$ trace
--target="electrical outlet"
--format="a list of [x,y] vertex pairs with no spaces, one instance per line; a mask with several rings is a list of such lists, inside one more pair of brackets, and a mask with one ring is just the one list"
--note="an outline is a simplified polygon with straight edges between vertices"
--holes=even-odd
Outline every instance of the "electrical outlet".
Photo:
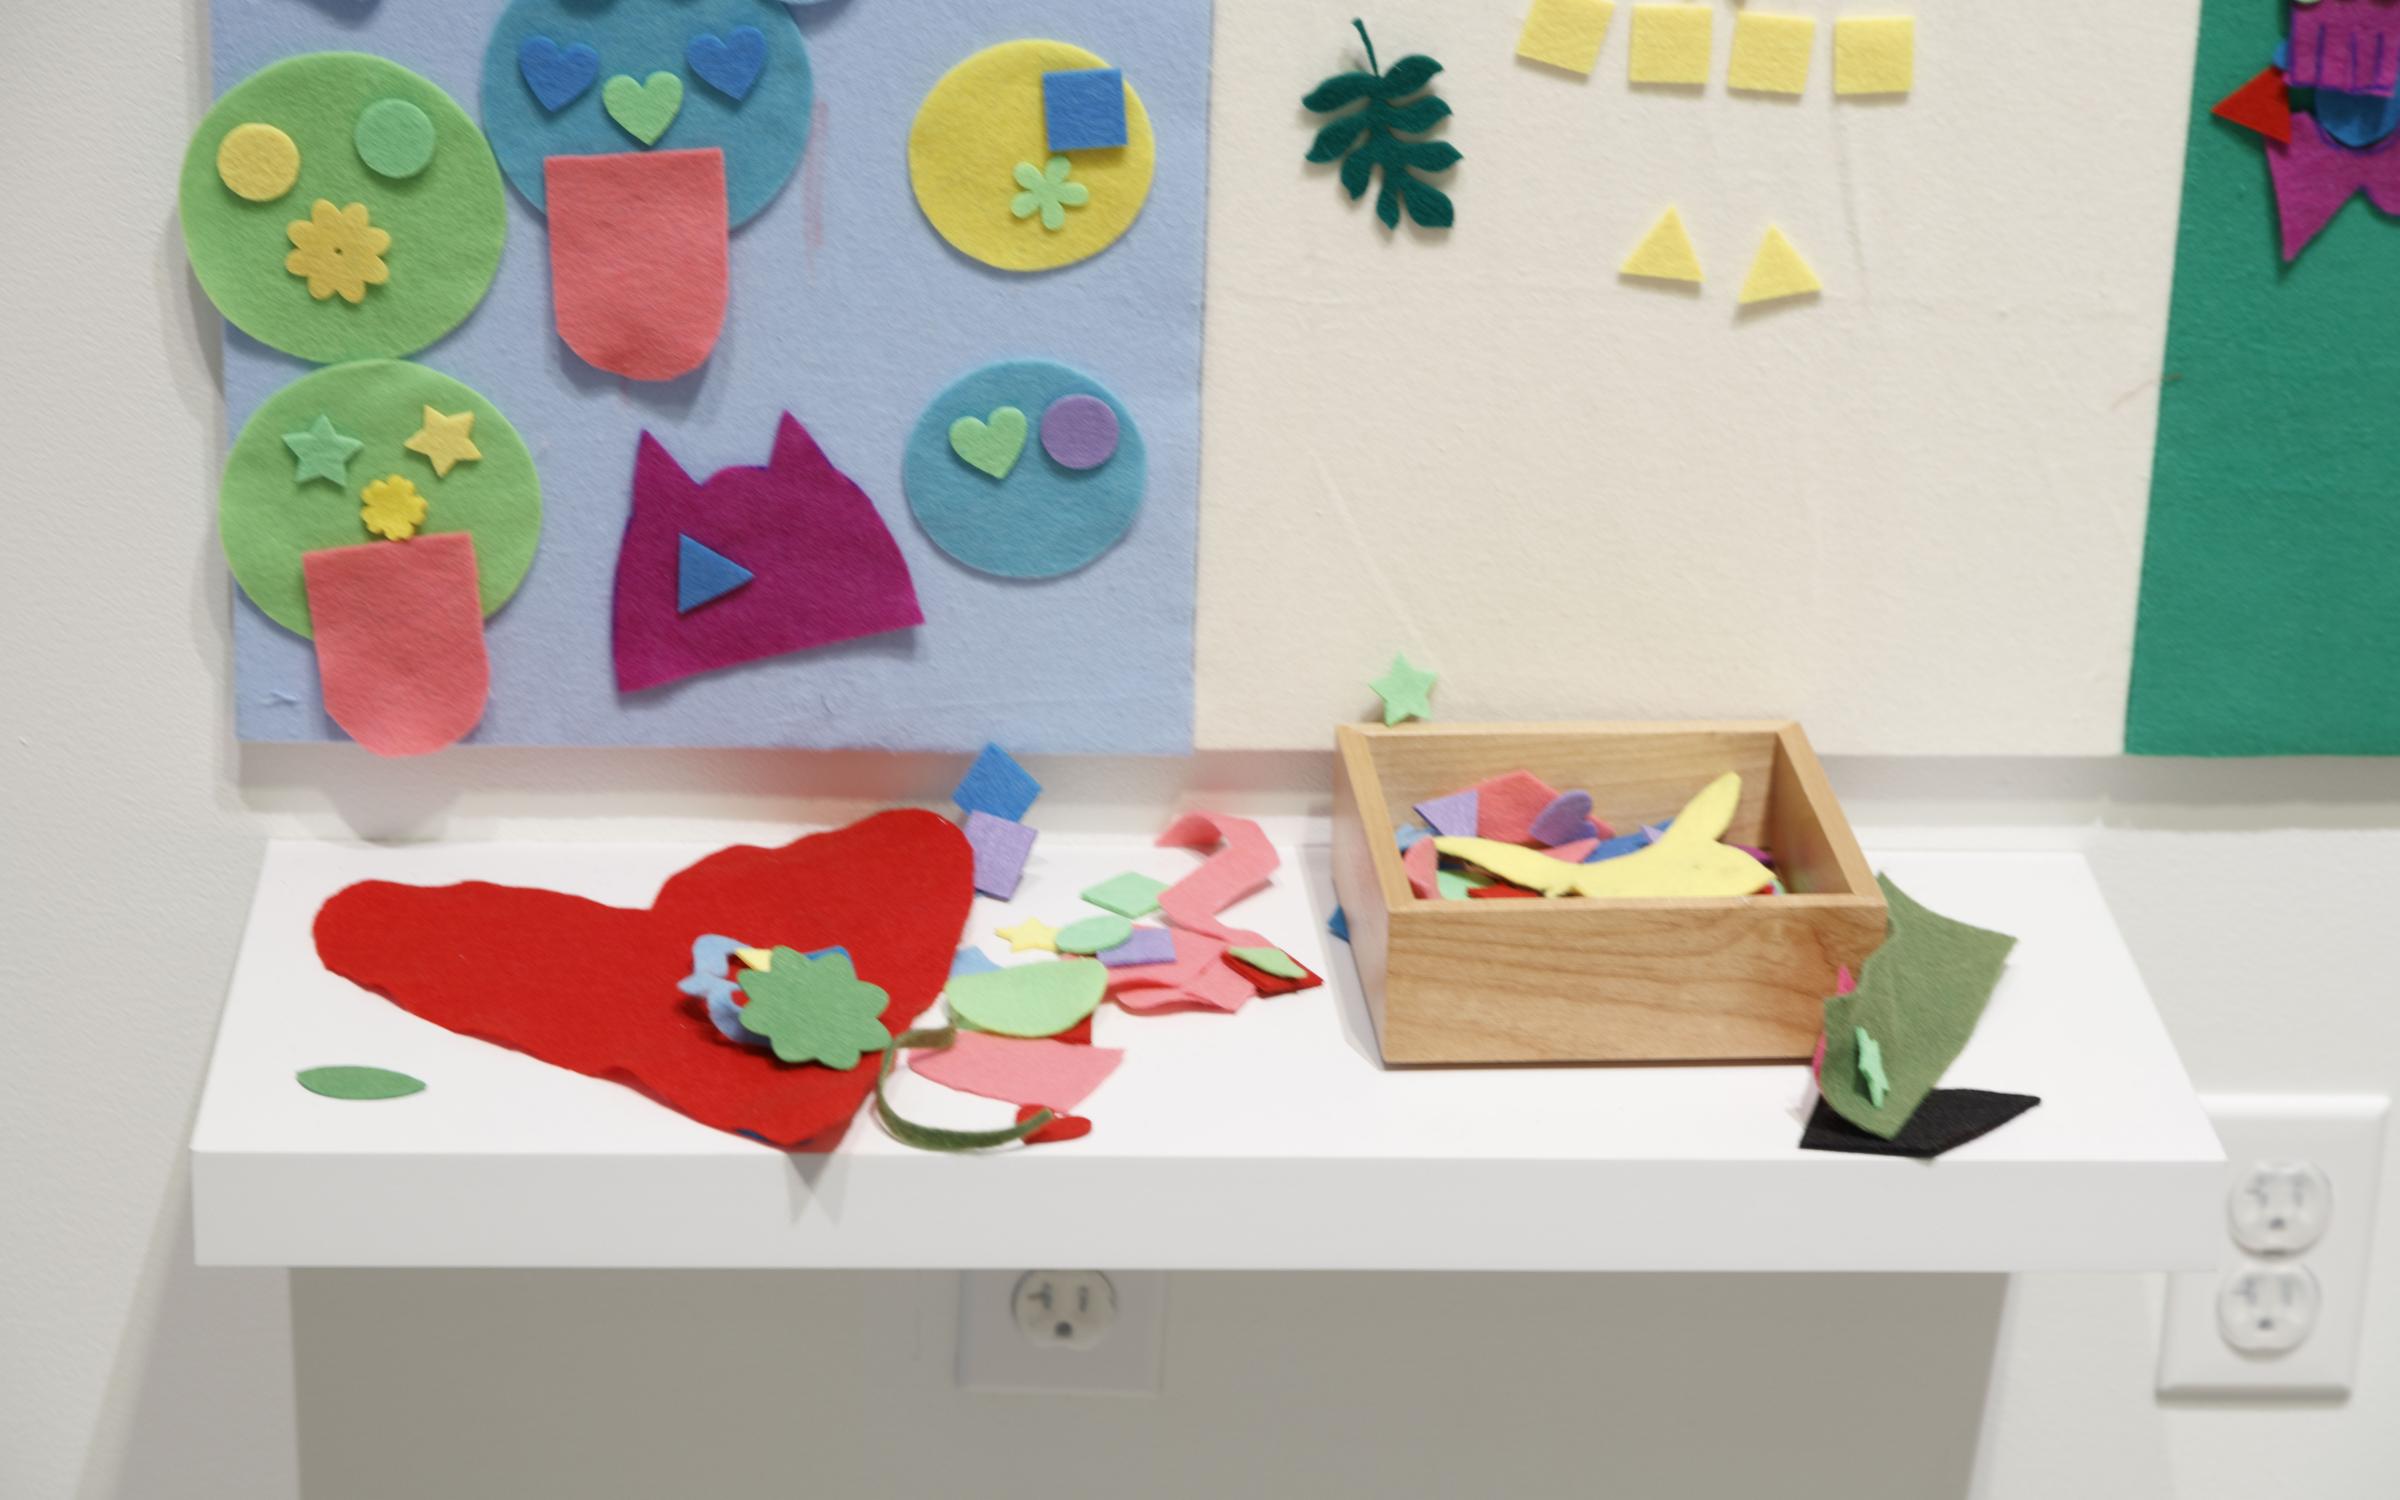
[[961,1273],[957,1381],[967,1389],[1153,1395],[1159,1390],[1165,1302],[1165,1272],[1036,1271],[972,1271]]
[[2202,1099],[2228,1155],[2225,1240],[2218,1269],[2170,1277],[2158,1376],[2161,1395],[2340,1395],[2349,1392],[2365,1319],[2382,1141],[2389,1100],[2381,1096],[2215,1096]]

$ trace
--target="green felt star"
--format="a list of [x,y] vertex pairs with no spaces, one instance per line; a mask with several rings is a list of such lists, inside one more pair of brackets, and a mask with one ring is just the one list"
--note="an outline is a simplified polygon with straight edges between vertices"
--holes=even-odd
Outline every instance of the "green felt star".
[[1890,1081],[1885,1071],[1880,1044],[1862,1027],[1854,1028],[1860,1085],[1874,1107],[1881,1109],[1890,1090]]
[[347,490],[347,464],[365,446],[362,441],[338,432],[327,415],[320,414],[308,430],[284,435],[283,440],[298,460],[294,484],[304,484],[313,479],[323,479]]
[[1398,724],[1412,718],[1429,719],[1431,715],[1430,694],[1438,679],[1436,674],[1414,668],[1403,655],[1396,655],[1389,672],[1369,684],[1384,702],[1384,721],[1387,726]]
[[745,1028],[768,1039],[776,1056],[789,1064],[818,1063],[841,1071],[855,1067],[865,1053],[883,1051],[892,1040],[879,1018],[890,1000],[885,990],[859,980],[847,955],[831,952],[813,960],[792,949],[780,946],[773,949],[770,969],[745,971],[739,982],[747,1000],[739,1014]]

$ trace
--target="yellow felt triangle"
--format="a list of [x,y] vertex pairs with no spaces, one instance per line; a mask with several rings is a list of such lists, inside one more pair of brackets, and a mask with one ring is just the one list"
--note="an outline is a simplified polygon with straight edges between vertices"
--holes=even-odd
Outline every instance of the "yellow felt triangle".
[[1739,803],[1741,782],[1737,773],[1727,773],[1706,787],[1685,806],[1655,843],[1635,853],[1589,865],[1568,864],[1535,850],[1485,839],[1438,837],[1433,841],[1438,852],[1472,863],[1509,882],[1550,896],[1690,898],[1749,896],[1771,885],[1773,874],[1744,851],[1716,842],[1729,826]]
[[1740,291],[1739,301],[1744,305],[1821,291],[1822,283],[1810,265],[1779,227],[1770,226]]
[[1703,280],[1702,267],[1678,209],[1671,206],[1619,267],[1623,275],[1699,283]]

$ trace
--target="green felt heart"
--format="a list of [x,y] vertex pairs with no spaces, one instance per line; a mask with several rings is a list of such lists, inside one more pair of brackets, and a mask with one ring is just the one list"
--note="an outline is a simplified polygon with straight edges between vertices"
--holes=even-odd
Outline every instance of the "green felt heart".
[[603,104],[612,119],[645,146],[655,144],[680,112],[684,92],[681,77],[668,71],[653,72],[646,81],[638,81],[628,74],[610,77],[603,89]]
[[951,426],[949,434],[952,449],[969,464],[997,479],[1005,479],[1013,470],[1026,444],[1029,426],[1026,414],[1018,408],[1006,406],[994,410],[988,421],[970,416],[958,418]]

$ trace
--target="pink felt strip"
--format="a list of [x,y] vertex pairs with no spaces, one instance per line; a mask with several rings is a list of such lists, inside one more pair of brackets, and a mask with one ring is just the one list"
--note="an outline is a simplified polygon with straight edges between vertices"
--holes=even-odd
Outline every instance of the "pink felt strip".
[[473,541],[468,533],[425,534],[404,542],[385,541],[305,553],[302,560],[326,713],[359,743],[380,756],[414,756],[454,744],[480,721],[488,695],[489,671]]
[[723,154],[713,149],[548,157],[545,166],[556,328],[578,356],[599,369],[641,381],[667,380],[688,373],[707,360],[720,334],[728,299],[728,222]]
[[1438,851],[1433,839],[1421,839],[1402,854],[1402,863],[1414,892],[1420,899],[1437,899],[1439,892],[1436,877],[1438,869]]
[[911,1051],[908,1058],[910,1069],[946,1087],[1016,1105],[1038,1105],[1062,1113],[1074,1109],[1116,1070],[1125,1053],[1120,1049],[1068,1044],[1049,1039],[1017,1039],[961,1030],[949,1048]]
[[1201,867],[1158,896],[1159,906],[1170,923],[1197,933],[1233,942],[1232,932],[1216,921],[1218,913],[1267,885],[1281,860],[1258,824],[1249,819],[1196,812],[1177,819],[1157,840],[1158,846],[1202,849],[1222,845]]

